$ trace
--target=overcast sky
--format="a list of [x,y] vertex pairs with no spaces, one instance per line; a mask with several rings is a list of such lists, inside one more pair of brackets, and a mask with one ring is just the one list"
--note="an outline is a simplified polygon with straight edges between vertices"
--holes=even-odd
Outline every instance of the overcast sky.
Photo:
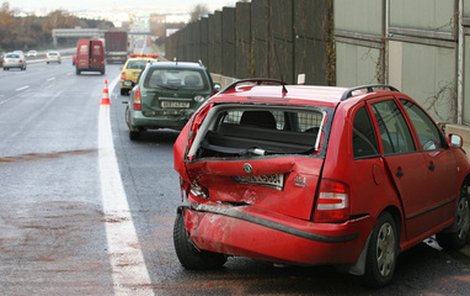
[[[110,7],[119,8],[144,7],[149,8],[157,12],[167,13],[168,12],[190,12],[196,4],[206,3],[211,10],[219,9],[224,6],[229,6],[234,4],[237,0],[63,0],[59,1],[55,0],[9,0],[10,8],[17,8],[26,12],[41,10],[47,10],[47,11],[59,9],[72,11],[77,10],[94,9],[106,9]],[[1,0],[0,2],[5,2]]]

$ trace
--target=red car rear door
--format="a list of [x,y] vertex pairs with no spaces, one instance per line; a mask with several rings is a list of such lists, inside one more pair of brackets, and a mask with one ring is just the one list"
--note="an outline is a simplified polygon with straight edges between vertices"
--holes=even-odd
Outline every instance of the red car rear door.
[[431,227],[434,223],[429,215],[425,214],[434,206],[434,200],[429,196],[432,196],[432,188],[427,177],[428,171],[424,156],[418,150],[414,141],[413,135],[404,116],[401,111],[398,104],[393,98],[369,101],[375,119],[375,123],[380,134],[379,139],[381,146],[381,152],[385,161],[386,166],[400,196],[406,221],[406,229],[408,240],[418,236]]

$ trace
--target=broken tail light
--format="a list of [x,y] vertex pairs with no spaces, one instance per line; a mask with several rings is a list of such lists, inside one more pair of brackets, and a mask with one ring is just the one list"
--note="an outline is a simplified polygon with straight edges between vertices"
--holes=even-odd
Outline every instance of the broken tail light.
[[204,199],[208,199],[209,197],[209,193],[207,189],[207,188],[204,187],[195,182],[193,182],[190,186],[189,191],[193,196]]
[[349,198],[350,194],[348,185],[344,183],[335,180],[323,179],[321,182],[316,204],[316,210],[314,216],[314,222],[321,223],[336,223],[343,222],[349,219],[350,215],[350,205]]

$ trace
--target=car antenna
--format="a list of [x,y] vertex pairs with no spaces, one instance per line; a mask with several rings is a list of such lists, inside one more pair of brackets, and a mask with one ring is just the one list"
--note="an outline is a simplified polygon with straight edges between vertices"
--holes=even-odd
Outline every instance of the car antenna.
[[280,62],[277,50],[277,47],[275,43],[274,45],[274,50],[277,64],[281,79],[282,91],[282,92],[284,95],[288,93],[288,91],[285,85],[286,85],[284,78],[283,71],[282,71]]

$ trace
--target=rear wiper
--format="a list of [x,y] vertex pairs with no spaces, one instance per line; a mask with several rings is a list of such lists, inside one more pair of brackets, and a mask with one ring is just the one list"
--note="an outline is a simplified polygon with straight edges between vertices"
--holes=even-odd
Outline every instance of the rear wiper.
[[178,87],[172,87],[165,85],[160,84],[156,84],[157,87],[169,90],[178,90]]

